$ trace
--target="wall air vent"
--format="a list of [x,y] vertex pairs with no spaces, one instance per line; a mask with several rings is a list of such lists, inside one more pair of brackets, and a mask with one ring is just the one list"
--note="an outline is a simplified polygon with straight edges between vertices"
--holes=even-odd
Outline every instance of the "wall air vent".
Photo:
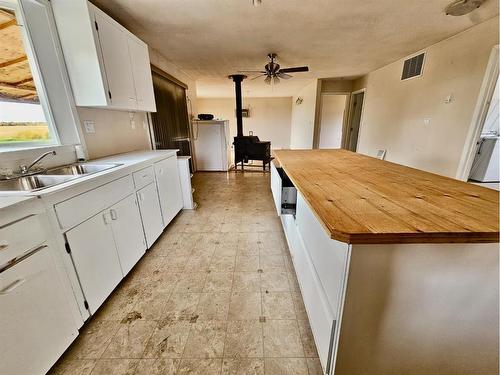
[[417,55],[404,61],[403,70],[401,80],[405,80],[422,75],[425,53]]

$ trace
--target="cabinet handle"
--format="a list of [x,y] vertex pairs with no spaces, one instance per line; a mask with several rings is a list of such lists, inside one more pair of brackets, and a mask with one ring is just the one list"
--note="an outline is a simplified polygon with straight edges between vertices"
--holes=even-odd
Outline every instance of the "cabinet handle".
[[109,223],[107,215],[107,212],[104,212],[102,216],[103,216],[103,220],[105,225],[108,225]]
[[8,243],[5,241],[1,241],[0,244],[0,251],[3,250],[7,249],[8,247]]
[[161,168],[159,168],[158,172],[160,175],[163,174],[163,169]]
[[117,220],[117,214],[115,209],[111,209],[110,211],[111,219],[113,220]]
[[18,279],[13,282],[1,290],[0,291],[0,295],[6,295],[13,291],[18,287],[25,283],[26,281],[26,279],[22,278],[24,279]]

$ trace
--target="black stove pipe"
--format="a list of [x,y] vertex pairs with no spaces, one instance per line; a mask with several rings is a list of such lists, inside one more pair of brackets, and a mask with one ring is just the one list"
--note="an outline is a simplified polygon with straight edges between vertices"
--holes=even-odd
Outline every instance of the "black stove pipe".
[[236,74],[234,75],[230,75],[228,78],[232,79],[235,84],[236,104],[237,131],[237,136],[239,137],[243,136],[243,131],[242,108],[242,101],[241,82],[248,76],[240,74]]

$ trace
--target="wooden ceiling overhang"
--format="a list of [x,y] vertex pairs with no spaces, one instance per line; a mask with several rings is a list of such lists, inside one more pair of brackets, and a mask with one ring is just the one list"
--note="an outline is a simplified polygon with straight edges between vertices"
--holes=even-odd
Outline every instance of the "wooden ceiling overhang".
[[5,10],[0,9],[0,37],[2,42],[0,44],[0,101],[8,101],[38,103],[39,99],[26,53],[23,42],[21,27],[18,25],[14,14]]

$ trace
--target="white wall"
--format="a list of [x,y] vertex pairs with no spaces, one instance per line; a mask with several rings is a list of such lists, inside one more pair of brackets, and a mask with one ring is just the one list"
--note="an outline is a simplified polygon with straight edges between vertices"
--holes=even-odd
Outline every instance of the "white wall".
[[[354,89],[367,87],[365,104],[358,148],[359,152],[374,156],[378,149],[387,149],[387,160],[452,177],[456,175],[458,166],[492,47],[498,43],[498,17],[473,27],[453,37],[428,47],[423,76],[406,81],[400,81],[403,59],[372,72],[355,84]],[[452,95],[452,102],[445,105],[445,97]]]
[[[292,100],[291,134],[290,144],[290,148],[295,149],[311,149],[313,145],[314,124],[316,112],[317,91],[318,81],[314,80],[302,89],[299,92]],[[296,101],[299,97],[303,99],[303,103],[297,106]]]
[[[290,148],[290,138],[292,107],[292,97],[271,97],[269,98],[243,98],[243,108],[250,108],[250,117],[243,119],[243,130],[245,135],[248,135],[250,130],[263,141],[271,141],[272,149]],[[220,119],[229,120],[230,124],[230,128],[231,138],[235,136],[237,132],[236,118],[235,113],[235,98],[197,98],[198,113],[209,113]]]
[[319,142],[319,148],[340,148],[342,143],[342,134],[344,115],[346,105],[347,97],[346,95],[322,94],[321,103],[320,133]]

